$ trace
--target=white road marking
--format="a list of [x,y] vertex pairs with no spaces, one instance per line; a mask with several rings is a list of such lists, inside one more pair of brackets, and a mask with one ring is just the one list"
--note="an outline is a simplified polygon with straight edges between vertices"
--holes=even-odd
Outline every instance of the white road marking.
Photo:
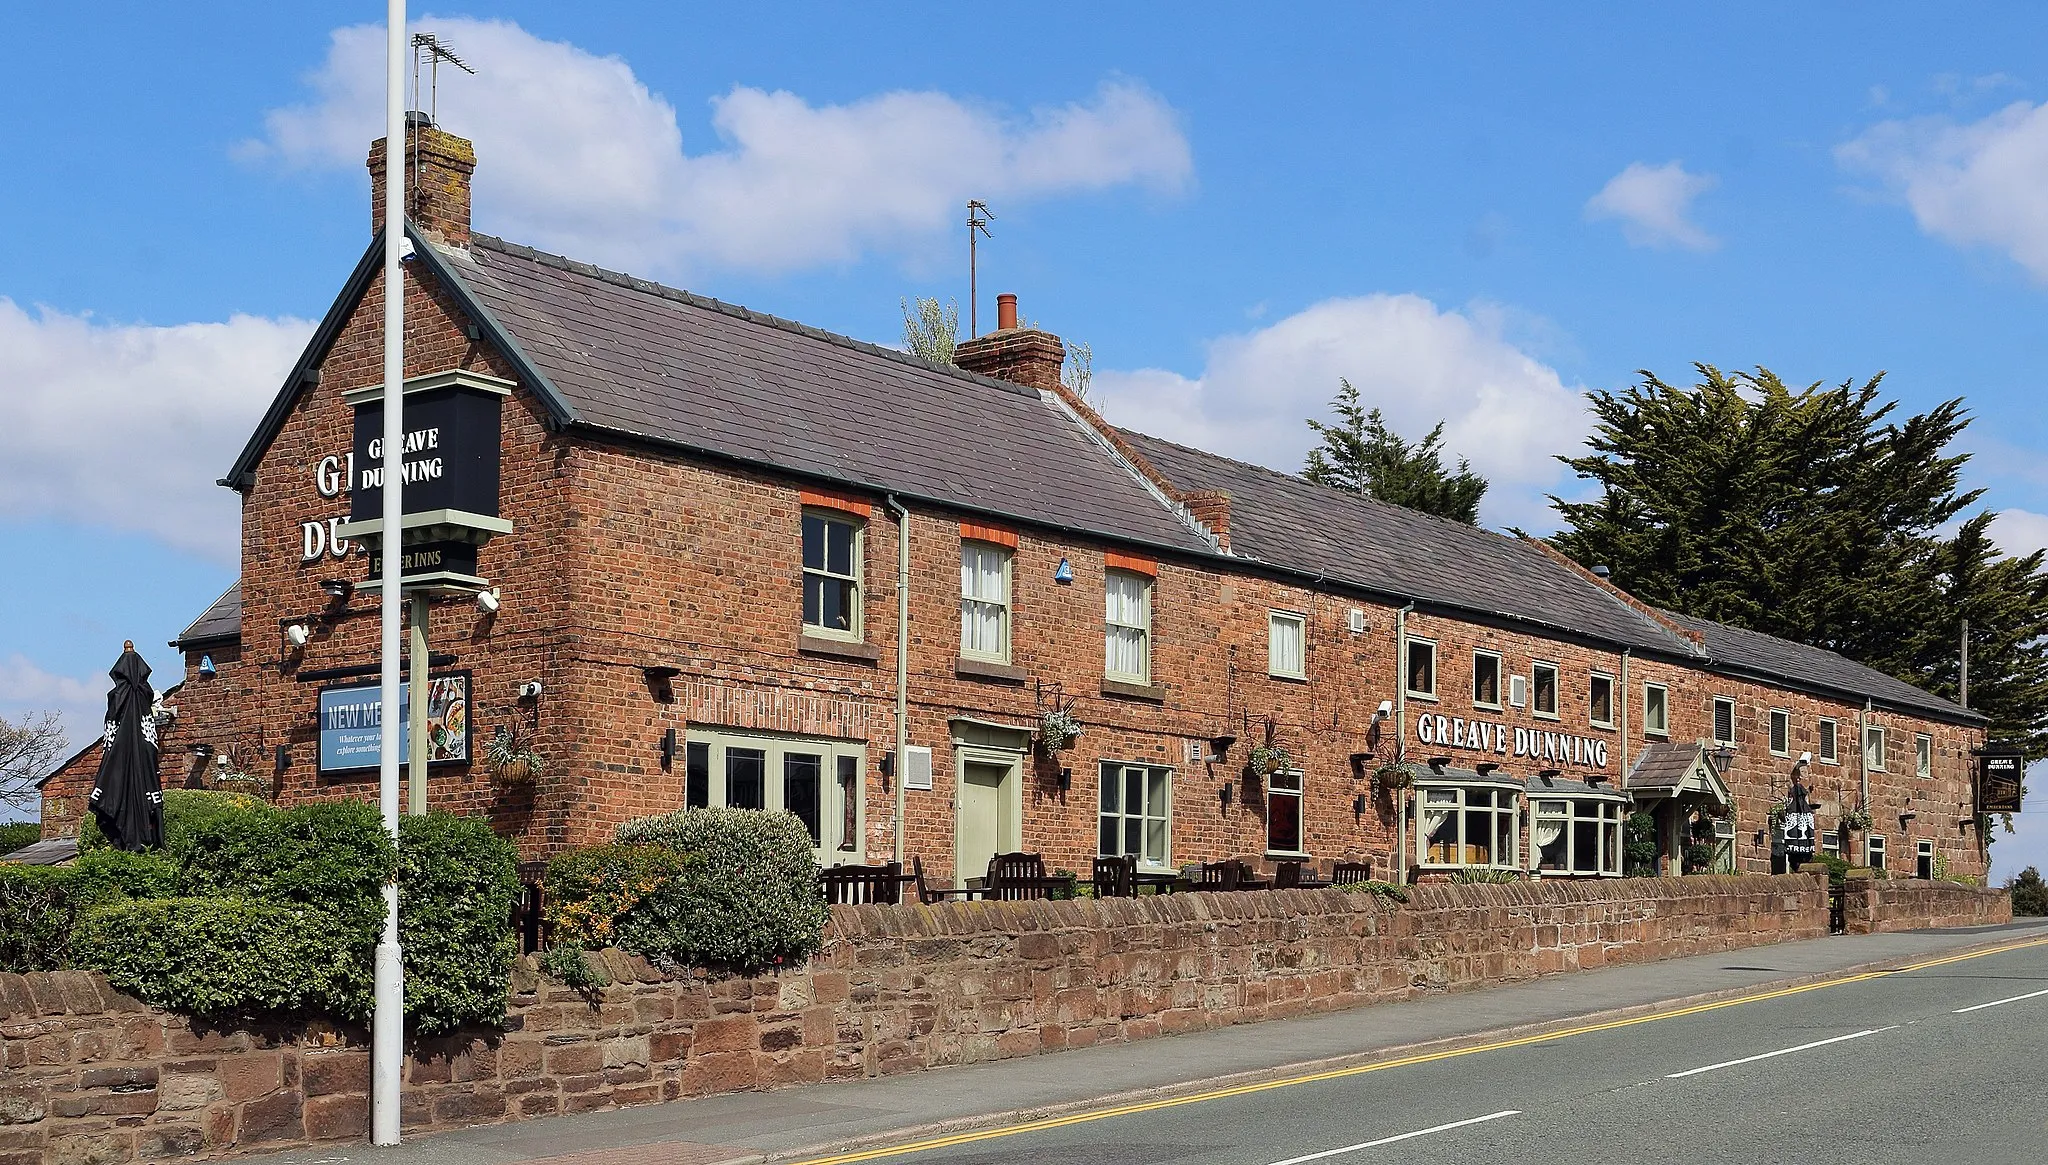
[[1385,1145],[1520,1114],[1520,1110],[1504,1110],[1492,1114],[1439,1125],[1371,1141],[1286,1159],[1271,1165],[1295,1165]]
[[1666,1075],[1665,1079],[1678,1079],[1724,1068],[1746,1064],[1836,1043],[1860,1038],[1885,1031],[1892,1030],[1899,1025],[1891,1025],[1883,1028],[1866,1030],[1743,1058],[1708,1065]]
[[2002,1005],[2007,1003],[2016,1002],[2048,995],[2048,989],[2031,993],[1957,1009],[1954,1013],[1959,1014]]

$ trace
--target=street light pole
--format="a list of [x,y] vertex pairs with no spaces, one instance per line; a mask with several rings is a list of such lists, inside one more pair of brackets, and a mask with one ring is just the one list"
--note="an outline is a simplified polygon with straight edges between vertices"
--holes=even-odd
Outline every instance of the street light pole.
[[[400,676],[403,600],[401,586],[404,467],[403,382],[403,249],[406,242],[404,63],[406,28],[406,0],[387,0],[385,176],[383,214],[383,473],[381,503],[382,577],[380,583],[380,711],[379,802],[383,825],[396,845],[399,825],[399,740]],[[398,918],[398,889],[395,879],[383,888],[385,917],[374,965],[372,1140],[377,1145],[394,1145],[399,1142],[403,1055],[403,977]],[[414,691],[413,698],[422,701],[427,693]]]

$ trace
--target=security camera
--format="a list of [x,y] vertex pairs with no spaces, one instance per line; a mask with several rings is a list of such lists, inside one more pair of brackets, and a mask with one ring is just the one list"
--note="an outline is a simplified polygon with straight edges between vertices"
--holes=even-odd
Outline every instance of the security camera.
[[1385,720],[1392,714],[1393,704],[1391,700],[1382,700],[1372,716],[1375,723]]
[[533,700],[539,698],[543,690],[542,682],[535,680],[530,680],[521,684],[518,690],[519,698],[523,700]]
[[310,637],[310,629],[305,623],[293,623],[286,626],[284,633],[284,637],[289,647],[295,650],[305,647]]
[[495,614],[499,611],[501,604],[500,592],[496,588],[480,592],[475,596],[475,603],[480,612],[487,615]]

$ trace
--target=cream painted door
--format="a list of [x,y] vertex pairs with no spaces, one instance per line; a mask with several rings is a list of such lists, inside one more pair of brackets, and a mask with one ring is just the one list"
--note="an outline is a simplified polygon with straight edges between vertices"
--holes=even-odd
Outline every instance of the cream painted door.
[[956,885],[985,875],[990,858],[1001,852],[1015,851],[1021,844],[1019,793],[1022,787],[1017,762],[968,759],[962,762],[956,830]]

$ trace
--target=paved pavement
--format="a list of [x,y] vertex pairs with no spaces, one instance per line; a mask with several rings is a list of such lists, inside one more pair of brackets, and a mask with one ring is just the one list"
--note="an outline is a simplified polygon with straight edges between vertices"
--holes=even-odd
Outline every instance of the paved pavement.
[[[2048,1017],[2048,996],[1954,1016],[1952,1008],[2048,987],[2048,919],[2001,927],[1832,938],[1575,974],[1425,1000],[902,1076],[733,1095],[439,1134],[383,1151],[351,1144],[270,1157],[281,1165],[496,1165],[545,1159],[553,1165],[714,1165],[730,1161],[905,1160],[932,1165],[1028,1160],[1036,1165],[1171,1162],[1273,1165],[1307,1155],[1311,1160],[1858,1161],[1949,1159],[1913,1130],[1970,1146],[1972,1162],[2048,1161],[2039,1083],[2043,1064],[2029,1037]],[[2038,940],[2034,947],[1640,1023],[1671,1005],[1788,990],[1864,968],[1899,969],[1970,949]],[[1744,1065],[1665,1081],[1665,1074],[1864,1030],[1886,1030]],[[1331,1157],[1312,1154],[1510,1110],[1516,1114]],[[1006,1126],[1049,1117],[1057,1126],[989,1137]],[[1901,1125],[1872,1142],[1872,1112]],[[948,1137],[958,1143],[897,1153],[904,1146]]]

